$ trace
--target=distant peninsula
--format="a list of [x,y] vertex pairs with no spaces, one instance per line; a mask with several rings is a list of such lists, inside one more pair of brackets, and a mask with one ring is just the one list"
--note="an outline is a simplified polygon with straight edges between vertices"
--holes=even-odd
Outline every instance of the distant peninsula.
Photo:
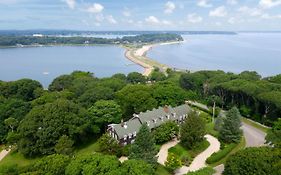
[[25,36],[13,35],[15,36],[4,35],[0,36],[0,47],[14,47],[37,46],[41,46],[64,45],[87,45],[104,44],[108,44],[129,45],[127,44],[140,45],[158,43],[166,42],[179,41],[184,41],[181,35],[173,33],[159,33],[157,34],[144,34],[133,36],[124,36],[121,38],[110,38],[94,37],[72,36],[68,37],[64,36],[51,36],[40,34],[34,34],[31,36]]

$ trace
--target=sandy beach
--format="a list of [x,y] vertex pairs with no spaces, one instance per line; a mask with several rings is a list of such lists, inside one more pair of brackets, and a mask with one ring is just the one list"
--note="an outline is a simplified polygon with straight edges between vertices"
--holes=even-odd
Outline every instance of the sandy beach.
[[[140,48],[136,49],[131,49],[127,48],[125,54],[126,58],[127,58],[131,61],[139,65],[145,69],[143,73],[144,76],[149,76],[152,72],[154,70],[154,66],[149,64],[143,60],[151,60],[147,57],[146,56],[147,52],[153,48],[154,47],[160,45],[181,44],[180,43],[182,42],[176,41],[174,42],[168,42],[164,43],[156,44],[145,45]],[[169,67],[164,67],[167,68]]]

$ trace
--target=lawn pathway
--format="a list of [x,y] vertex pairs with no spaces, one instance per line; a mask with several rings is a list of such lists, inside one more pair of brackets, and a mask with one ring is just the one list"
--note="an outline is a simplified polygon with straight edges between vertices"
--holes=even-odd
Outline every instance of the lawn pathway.
[[165,143],[167,144],[162,145],[158,154],[157,153],[158,159],[158,163],[163,164],[161,165],[165,165],[165,161],[166,161],[168,156],[168,152],[169,148],[176,146],[179,142],[178,140],[172,140],[172,141]]
[[4,157],[5,159],[5,157],[10,151],[11,150],[7,150],[5,149],[1,151],[0,154],[0,162]]
[[220,150],[220,143],[217,138],[214,137],[210,135],[205,135],[205,137],[210,144],[210,146],[204,151],[197,156],[195,157],[193,161],[189,167],[184,166],[176,170],[176,175],[183,175],[189,172],[196,171],[207,166],[205,162],[206,162],[206,159],[212,155],[214,153]]

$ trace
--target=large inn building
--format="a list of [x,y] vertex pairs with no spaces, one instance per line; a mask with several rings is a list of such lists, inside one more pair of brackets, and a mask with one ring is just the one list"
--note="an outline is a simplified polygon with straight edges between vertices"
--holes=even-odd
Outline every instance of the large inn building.
[[152,131],[155,127],[156,128],[167,121],[173,121],[179,124],[181,124],[192,110],[187,104],[186,104],[172,108],[171,106],[159,107],[158,109],[154,109],[150,111],[142,112],[139,114],[134,114],[132,118],[124,123],[123,121],[119,124],[112,124],[108,125],[108,133],[114,138],[122,145],[125,145],[133,143],[140,128],[142,124],[147,124],[147,125]]

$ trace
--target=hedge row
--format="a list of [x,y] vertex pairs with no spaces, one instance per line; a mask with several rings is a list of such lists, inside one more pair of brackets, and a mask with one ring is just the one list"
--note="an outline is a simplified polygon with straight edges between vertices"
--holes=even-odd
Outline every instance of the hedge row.
[[208,164],[212,164],[217,162],[221,160],[229,154],[238,144],[233,143],[229,145],[228,145],[224,148],[221,150],[217,152],[212,154],[206,161]]

